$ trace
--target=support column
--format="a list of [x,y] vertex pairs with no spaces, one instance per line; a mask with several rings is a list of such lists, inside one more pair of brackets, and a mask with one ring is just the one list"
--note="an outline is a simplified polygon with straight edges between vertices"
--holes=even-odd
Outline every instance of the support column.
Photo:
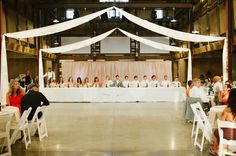
[[228,43],[227,43],[228,45],[226,53],[227,55],[226,54],[227,63],[228,79],[231,80],[232,80],[232,60],[233,54],[232,56],[233,50],[233,43],[234,27],[234,15],[233,0],[226,0],[226,27],[227,25],[226,30],[226,35]]
[[[0,0],[0,33],[1,37],[3,33],[2,31],[3,23],[3,17],[2,19],[3,13],[3,2],[2,1],[4,0]],[[0,36],[0,44],[2,40]],[[1,48],[1,43],[0,45],[0,50]]]

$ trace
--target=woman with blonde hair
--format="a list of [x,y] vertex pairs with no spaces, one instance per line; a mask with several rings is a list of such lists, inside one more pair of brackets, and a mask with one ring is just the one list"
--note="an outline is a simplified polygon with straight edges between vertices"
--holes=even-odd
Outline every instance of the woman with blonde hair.
[[25,93],[25,92],[20,86],[19,82],[16,80],[11,80],[9,85],[9,89],[6,95],[6,101],[8,105],[13,106],[18,108],[21,114],[21,104],[20,106],[21,100],[22,98]]
[[88,87],[86,88],[91,87],[91,84],[89,82],[89,78],[87,77],[86,76],[83,82],[83,87]]

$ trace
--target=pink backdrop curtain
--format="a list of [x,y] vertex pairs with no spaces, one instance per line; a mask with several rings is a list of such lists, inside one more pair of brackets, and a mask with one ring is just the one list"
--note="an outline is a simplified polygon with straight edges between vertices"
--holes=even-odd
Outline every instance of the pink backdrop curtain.
[[63,61],[62,64],[62,75],[64,79],[65,83],[67,81],[70,76],[72,76],[74,80],[74,82],[76,81],[77,77],[81,77],[83,81],[85,77],[89,77],[89,82],[93,82],[94,77],[97,76],[101,82],[105,81],[107,75],[109,75],[111,78],[113,80],[117,74],[119,75],[121,80],[123,80],[125,75],[129,75],[129,80],[133,80],[133,76],[136,75],[138,76],[139,80],[142,80],[143,75],[147,75],[149,80],[150,80],[152,75],[154,75],[154,74],[158,76],[158,80],[160,83],[163,79],[163,75],[168,75],[169,80],[172,80],[172,68],[171,61],[146,61],[130,62],[116,61],[96,62],[82,61],[78,62],[68,61]]

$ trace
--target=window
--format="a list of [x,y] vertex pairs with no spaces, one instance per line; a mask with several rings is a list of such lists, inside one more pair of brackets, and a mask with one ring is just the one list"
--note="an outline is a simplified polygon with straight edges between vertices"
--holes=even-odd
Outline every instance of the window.
[[122,19],[122,14],[118,11],[114,9],[112,9],[107,12],[108,19]]
[[156,9],[156,19],[162,19],[163,17],[163,10],[159,9]]
[[74,9],[67,9],[66,12],[66,18],[69,19],[73,19],[74,17]]

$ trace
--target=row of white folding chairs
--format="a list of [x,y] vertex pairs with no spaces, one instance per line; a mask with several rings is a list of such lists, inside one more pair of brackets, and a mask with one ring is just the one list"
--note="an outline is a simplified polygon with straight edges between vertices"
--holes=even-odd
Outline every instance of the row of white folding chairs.
[[[203,150],[204,140],[204,138],[210,142],[212,142],[213,135],[212,128],[206,115],[202,108],[201,104],[199,103],[194,103],[196,104],[191,104],[191,107],[194,113],[194,119],[192,131],[192,138],[195,134],[194,143],[194,145],[199,147],[201,152]],[[231,151],[233,150],[227,147],[232,146],[236,147],[236,140],[228,140],[223,137],[224,135],[224,130],[223,132],[222,128],[236,129],[236,123],[226,121],[222,121],[218,119],[217,121],[218,125],[219,139],[219,156],[232,155],[236,156],[236,155],[235,151]],[[199,131],[200,129],[202,132],[202,136],[201,143],[197,142]],[[226,148],[223,146],[227,145]],[[196,127],[195,125],[196,123]]]
[[[45,114],[46,110],[46,106],[42,106],[37,108],[33,117],[31,121],[28,121],[28,117],[32,109],[31,106],[28,110],[24,111],[21,117],[19,122],[16,124],[11,125],[10,129],[14,130],[12,135],[11,138],[11,143],[14,143],[16,139],[19,132],[22,131],[24,139],[25,146],[26,150],[31,143],[31,134],[34,135],[36,131],[37,130],[38,130],[39,138],[40,142],[44,137],[48,137],[48,133],[46,123]],[[38,118],[38,115],[41,111],[42,115],[41,118]]]

